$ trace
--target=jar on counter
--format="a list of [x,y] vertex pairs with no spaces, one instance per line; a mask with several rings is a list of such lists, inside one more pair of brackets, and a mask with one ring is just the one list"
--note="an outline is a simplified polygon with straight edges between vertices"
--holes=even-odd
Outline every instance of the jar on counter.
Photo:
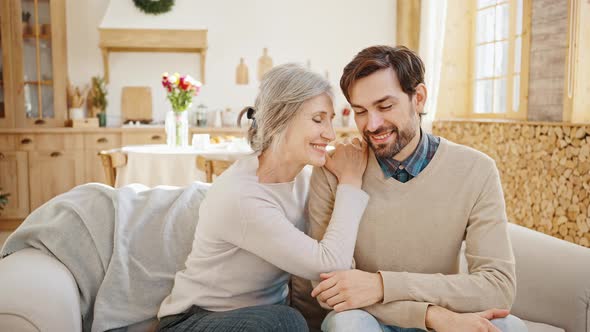
[[207,106],[203,104],[199,104],[196,109],[196,123],[197,127],[207,127],[208,121],[208,111]]
[[227,108],[221,113],[222,123],[223,127],[237,127],[238,125],[237,126],[238,113],[234,112],[233,112],[231,108]]

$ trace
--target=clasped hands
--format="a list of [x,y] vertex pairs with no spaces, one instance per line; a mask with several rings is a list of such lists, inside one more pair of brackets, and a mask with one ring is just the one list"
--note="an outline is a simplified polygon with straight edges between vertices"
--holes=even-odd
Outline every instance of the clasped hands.
[[[381,273],[371,273],[355,269],[320,274],[321,281],[312,291],[311,296],[316,298],[323,308],[340,312],[347,310],[363,308],[383,301],[384,288]],[[503,318],[509,315],[509,310],[491,309],[476,313],[457,313],[435,305],[431,305],[427,308],[425,325],[429,328],[434,329],[438,332],[465,331],[476,331],[501,332],[489,321],[498,318]]]
[[320,274],[321,282],[315,287],[311,293],[312,297],[316,297],[322,307],[335,310],[337,312],[365,307],[383,301],[383,282],[380,273],[371,273],[355,269]]

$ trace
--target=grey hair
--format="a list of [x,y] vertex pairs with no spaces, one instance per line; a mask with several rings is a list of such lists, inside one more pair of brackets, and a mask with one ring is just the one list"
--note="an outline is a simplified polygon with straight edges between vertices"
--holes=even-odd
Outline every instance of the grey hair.
[[[271,147],[275,148],[281,145],[286,130],[291,122],[295,117],[304,102],[322,94],[327,94],[333,99],[332,89],[329,82],[320,75],[300,65],[292,63],[288,63],[275,67],[265,74],[261,82],[259,93],[255,101],[253,116],[254,120],[248,131],[248,140],[251,147],[255,152],[262,152]],[[248,112],[249,106],[240,112],[238,119],[239,124],[243,115]]]

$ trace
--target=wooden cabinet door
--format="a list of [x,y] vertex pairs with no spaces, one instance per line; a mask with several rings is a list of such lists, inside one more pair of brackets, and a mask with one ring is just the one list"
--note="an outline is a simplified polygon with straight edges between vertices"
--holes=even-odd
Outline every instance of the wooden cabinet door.
[[0,187],[3,193],[10,193],[8,204],[0,213],[0,219],[7,219],[24,218],[29,214],[28,167],[28,163],[27,152],[5,151],[0,151]]
[[108,150],[122,147],[121,146],[121,139],[120,134],[88,134],[84,136],[85,141],[84,144],[86,149],[84,153],[85,157],[85,182],[94,182],[107,183],[104,168],[101,159],[97,154],[102,150]]
[[107,184],[105,173],[99,154],[98,156],[98,151],[88,150],[84,151],[85,171],[85,183],[93,182],[97,182]]
[[31,151],[29,154],[30,209],[32,211],[47,201],[54,197],[71,189],[76,186],[84,183],[84,151]]

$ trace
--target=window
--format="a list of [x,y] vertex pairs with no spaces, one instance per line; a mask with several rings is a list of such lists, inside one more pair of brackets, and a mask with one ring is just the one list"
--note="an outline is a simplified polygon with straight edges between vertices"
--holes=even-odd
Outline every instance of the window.
[[475,6],[474,15],[473,45],[472,88],[472,111],[470,112],[473,117],[484,117],[522,119],[526,119],[526,99],[528,87],[528,64],[530,17],[530,0],[472,0]]

